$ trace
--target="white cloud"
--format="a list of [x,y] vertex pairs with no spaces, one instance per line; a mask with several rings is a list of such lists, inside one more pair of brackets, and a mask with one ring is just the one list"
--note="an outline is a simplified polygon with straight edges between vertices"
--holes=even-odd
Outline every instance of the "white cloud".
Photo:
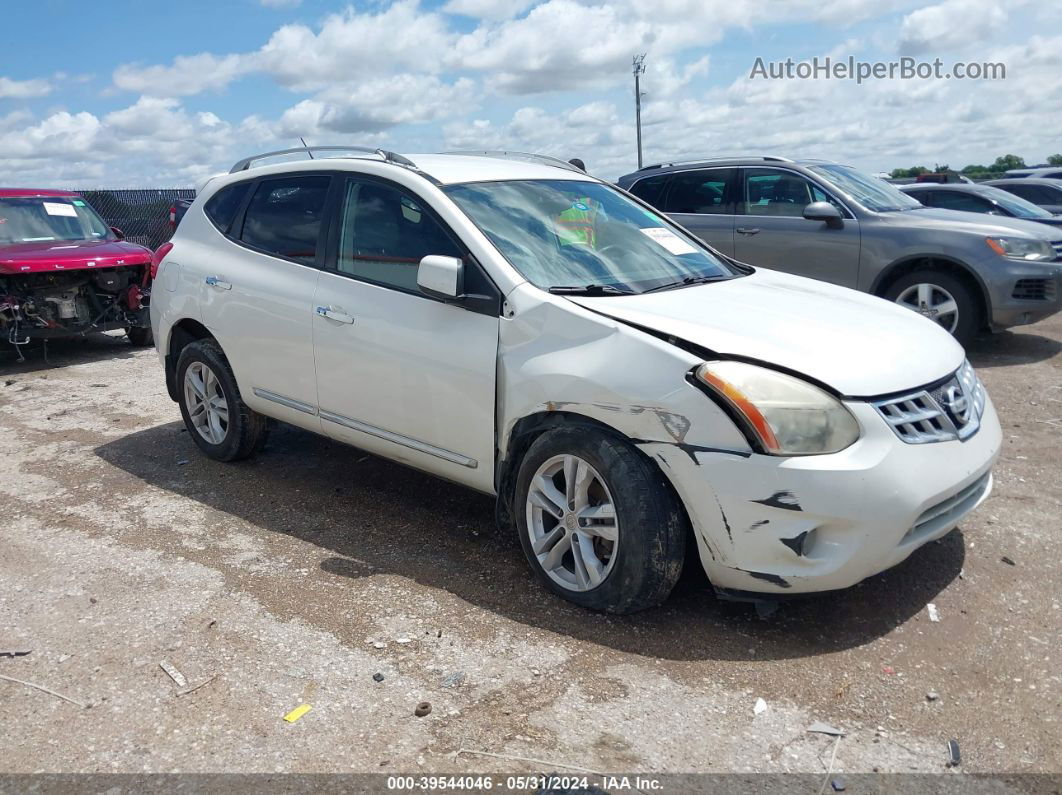
[[141,64],[129,64],[118,66],[113,75],[114,83],[118,88],[135,93],[161,97],[172,97],[192,95],[208,90],[221,91],[231,82],[249,71],[249,65],[244,58],[238,55],[217,56],[207,53],[188,56],[178,56],[170,66],[145,66]]
[[0,98],[13,99],[24,99],[40,97],[49,94],[53,89],[51,83],[45,79],[15,80],[6,77],[0,76]]
[[[958,47],[976,45],[991,38],[1006,23],[1008,15],[1001,0],[944,0],[944,2],[918,9],[904,17],[900,31],[899,50],[901,54],[908,55],[938,54]],[[1016,0],[1008,0],[1012,6],[1019,4]]]
[[481,19],[494,20],[508,19],[521,13],[534,4],[535,0],[449,0],[443,7],[443,11],[447,13],[467,16]]

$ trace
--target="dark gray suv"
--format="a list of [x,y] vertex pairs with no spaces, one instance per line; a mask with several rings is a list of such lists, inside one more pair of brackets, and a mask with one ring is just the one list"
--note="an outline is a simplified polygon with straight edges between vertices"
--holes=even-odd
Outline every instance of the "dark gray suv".
[[933,319],[965,344],[982,328],[998,329],[1035,322],[1059,310],[1062,297],[1062,232],[1034,222],[925,207],[881,179],[835,162],[774,157],[745,157],[656,164],[620,178],[617,184],[665,213],[725,255],[750,264],[823,280],[885,297]]

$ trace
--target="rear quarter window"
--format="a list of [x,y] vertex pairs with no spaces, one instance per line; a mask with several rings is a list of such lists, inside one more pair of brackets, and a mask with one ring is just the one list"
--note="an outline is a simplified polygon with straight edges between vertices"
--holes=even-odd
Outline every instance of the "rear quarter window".
[[661,208],[665,190],[671,175],[665,174],[639,180],[630,187],[629,192],[634,195],[657,208]]
[[227,234],[236,215],[250,186],[250,182],[234,183],[225,187],[216,192],[204,205],[204,212],[214,225],[223,233]]

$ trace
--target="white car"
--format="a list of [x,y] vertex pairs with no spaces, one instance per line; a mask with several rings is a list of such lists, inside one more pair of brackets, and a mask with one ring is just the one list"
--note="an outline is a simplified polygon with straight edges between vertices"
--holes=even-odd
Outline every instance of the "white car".
[[151,322],[171,397],[178,402],[192,439],[206,455],[224,462],[246,457],[261,448],[270,419],[296,425],[497,497],[499,523],[515,528],[531,566],[547,588],[582,606],[616,612],[640,610],[667,598],[692,548],[721,596],[751,600],[843,588],[901,562],[920,546],[945,534],[988,496],[1002,435],[994,408],[959,345],[938,325],[901,307],[842,287],[742,265],[717,253],[650,206],[557,160],[503,153],[416,155],[329,148],[257,155],[210,182],[196,199],[169,245],[157,252]]

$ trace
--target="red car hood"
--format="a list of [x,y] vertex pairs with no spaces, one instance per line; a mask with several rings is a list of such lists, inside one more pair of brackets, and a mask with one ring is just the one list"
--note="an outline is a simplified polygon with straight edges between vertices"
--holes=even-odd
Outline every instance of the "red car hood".
[[123,241],[48,241],[0,245],[0,273],[9,275],[33,272],[53,272],[57,270],[66,270],[123,266],[133,266],[149,264],[151,260],[151,251],[143,246]]

